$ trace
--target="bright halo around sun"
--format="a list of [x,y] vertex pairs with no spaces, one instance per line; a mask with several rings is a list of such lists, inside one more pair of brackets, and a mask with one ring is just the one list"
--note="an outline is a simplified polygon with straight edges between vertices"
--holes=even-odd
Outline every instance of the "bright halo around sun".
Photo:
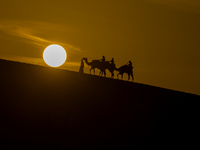
[[67,54],[65,50],[62,46],[55,44],[51,44],[53,45],[48,45],[50,46],[46,47],[43,53],[43,58],[46,64],[52,67],[57,67],[61,66],[65,62],[67,58]]

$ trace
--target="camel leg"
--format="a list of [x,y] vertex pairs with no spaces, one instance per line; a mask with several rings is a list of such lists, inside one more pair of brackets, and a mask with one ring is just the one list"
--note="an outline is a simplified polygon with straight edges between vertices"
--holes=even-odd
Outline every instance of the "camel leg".
[[99,74],[101,77],[103,74],[103,72],[101,70]]
[[128,74],[128,82],[130,78],[130,74]]
[[92,67],[90,70],[90,75],[91,73]]
[[119,79],[118,75],[120,74],[118,72],[117,77]]
[[100,70],[99,76],[103,75],[102,74],[102,72]]
[[115,76],[114,75],[113,71],[114,73],[114,69],[108,69],[111,74],[111,77]]
[[113,79],[114,74],[112,71],[111,76]]
[[111,74],[111,79],[114,75],[114,72],[113,74],[114,70],[109,70]]

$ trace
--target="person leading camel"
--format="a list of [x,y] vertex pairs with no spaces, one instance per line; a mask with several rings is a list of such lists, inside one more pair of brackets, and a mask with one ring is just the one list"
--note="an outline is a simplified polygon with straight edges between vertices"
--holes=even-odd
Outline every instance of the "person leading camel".
[[128,65],[132,70],[133,66],[132,68],[132,63],[133,62],[129,61]]
[[79,69],[79,73],[84,73],[84,63],[82,58],[81,61],[81,65]]

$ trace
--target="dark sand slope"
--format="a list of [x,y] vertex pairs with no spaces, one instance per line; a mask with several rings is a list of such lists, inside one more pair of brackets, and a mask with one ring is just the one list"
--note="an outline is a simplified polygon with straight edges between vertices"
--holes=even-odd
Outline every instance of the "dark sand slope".
[[199,104],[200,96],[151,86],[114,79],[96,76],[52,68],[1,60],[0,61],[1,74],[0,87],[0,149],[16,148],[25,149],[83,149],[87,148],[96,149],[101,149],[105,148],[114,149],[176,149],[187,148],[194,149],[199,147]]

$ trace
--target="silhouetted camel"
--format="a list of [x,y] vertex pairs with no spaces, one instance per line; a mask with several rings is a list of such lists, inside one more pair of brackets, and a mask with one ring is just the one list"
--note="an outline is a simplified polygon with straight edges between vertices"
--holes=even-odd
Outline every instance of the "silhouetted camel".
[[134,81],[133,72],[133,67],[131,67],[128,65],[124,65],[120,67],[115,69],[116,70],[120,72],[117,74],[117,79],[119,74],[120,76],[121,74],[121,80],[123,78],[123,74],[126,73],[128,74],[128,81],[130,78],[130,74],[132,78],[132,81]]
[[90,62],[89,63],[87,58],[83,58],[83,59],[87,65],[91,66],[90,73],[91,75],[91,71],[92,69],[95,75],[95,68],[98,68],[100,71],[99,76],[100,74],[100,76],[104,74],[105,77],[106,75],[106,71],[104,70],[108,69],[110,71],[111,75],[112,78],[114,76],[114,72],[113,74],[115,67],[115,65],[109,63],[109,61],[102,62],[99,60],[93,60]]

